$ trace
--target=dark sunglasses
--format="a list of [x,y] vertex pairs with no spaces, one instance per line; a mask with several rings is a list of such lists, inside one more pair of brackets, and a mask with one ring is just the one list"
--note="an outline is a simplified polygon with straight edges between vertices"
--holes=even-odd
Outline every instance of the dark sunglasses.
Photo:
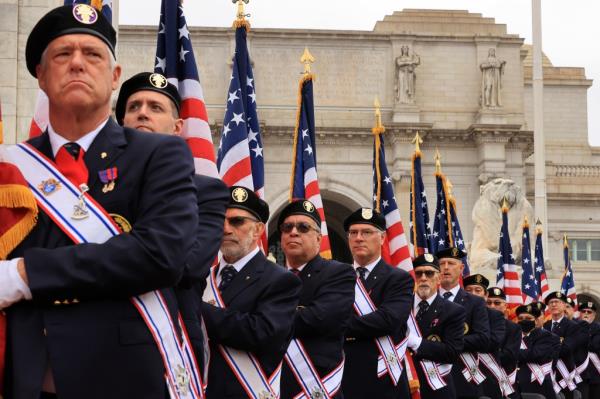
[[234,216],[232,217],[227,217],[226,219],[229,224],[233,227],[239,227],[243,225],[247,220],[254,222],[259,222],[258,220],[250,217],[242,216]]
[[415,270],[415,275],[417,278],[421,278],[424,274],[426,277],[427,278],[433,278],[436,272],[438,271],[431,270],[427,270],[425,271],[421,270],[417,270],[416,272]]
[[297,232],[304,234],[308,233],[310,230],[314,230],[318,232],[320,231],[307,222],[299,222],[295,223],[287,222],[280,225],[280,231],[284,233],[291,233],[294,228],[296,228]]
[[580,310],[580,313],[587,314],[592,314],[593,312],[593,311],[588,309],[587,309]]

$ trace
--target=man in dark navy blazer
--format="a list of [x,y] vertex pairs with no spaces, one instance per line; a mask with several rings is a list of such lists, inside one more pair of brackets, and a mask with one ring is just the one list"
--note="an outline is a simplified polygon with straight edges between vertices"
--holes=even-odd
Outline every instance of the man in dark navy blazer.
[[218,267],[214,272],[219,291],[225,306],[224,308],[212,303],[203,302],[202,311],[209,337],[211,352],[208,377],[207,398],[247,398],[248,396],[220,350],[220,345],[252,353],[258,360],[266,377],[270,377],[282,361],[291,338],[295,314],[301,288],[301,282],[297,277],[266,258],[258,246],[269,216],[268,204],[250,190],[243,187],[233,186],[230,190],[230,201],[226,213],[223,242],[221,246],[222,257]]
[[[192,179],[194,171],[192,157],[184,141],[176,137],[143,134],[135,130],[118,126],[110,117],[110,95],[117,86],[121,71],[114,59],[116,34],[109,22],[100,14],[86,4],[59,7],[46,14],[33,28],[26,45],[27,67],[49,98],[49,123],[47,131],[28,143],[61,169],[67,163],[78,164],[62,173],[76,184],[88,184],[89,194],[119,225],[123,232],[102,243],[75,244],[45,213],[40,212],[36,227],[0,266],[0,307],[5,308],[8,322],[6,386],[5,398],[31,399],[59,397],[63,399],[88,398],[166,398],[165,367],[157,346],[147,326],[131,301],[132,296],[160,289],[172,318],[176,320],[179,309],[173,289],[184,273],[186,255],[192,246],[198,222],[196,192]],[[79,214],[63,215],[67,220]]]
[[[316,370],[321,378],[325,377],[343,361],[343,346],[344,334],[353,310],[355,275],[350,265],[331,260],[324,259],[319,255],[321,239],[321,219],[317,209],[311,201],[300,199],[290,203],[280,213],[277,224],[281,237],[281,245],[286,258],[286,267],[302,280],[302,289],[298,306],[295,313],[293,338],[297,339],[302,343]],[[288,363],[284,363],[281,383],[282,399],[292,398],[301,392],[301,388]],[[334,397],[343,398],[342,390],[338,390]]]
[[359,208],[345,219],[344,228],[348,235],[349,246],[353,257],[357,277],[361,279],[376,310],[363,316],[353,313],[347,333],[344,348],[346,355],[346,367],[344,371],[343,387],[345,398],[363,398],[371,396],[384,399],[389,398],[406,398],[411,395],[405,371],[401,374],[399,380],[394,383],[392,375],[388,374],[378,377],[378,358],[380,354],[375,341],[378,337],[389,336],[396,346],[407,335],[406,323],[411,311],[414,282],[410,274],[401,269],[390,266],[381,258],[381,249],[385,238],[386,222],[382,214],[370,208]]
[[586,383],[583,388],[582,395],[584,399],[588,399],[600,397],[600,324],[595,321],[597,312],[597,308],[594,302],[588,301],[579,303],[578,308],[582,320],[590,324],[589,331],[589,353],[590,357],[588,367],[583,373],[582,377]]
[[444,299],[436,292],[440,282],[440,270],[438,260],[434,255],[424,254],[414,259],[413,264],[416,282],[416,291],[414,296],[413,307],[418,327],[421,333],[421,338],[416,338],[413,332],[409,337],[409,347],[414,354],[413,358],[420,384],[421,399],[456,399],[455,385],[452,376],[448,374],[442,377],[446,385],[438,388],[431,385],[428,374],[424,369],[423,361],[430,361],[446,367],[457,361],[464,345],[465,308]]
[[[229,189],[220,179],[202,175],[194,174],[194,181],[197,191],[198,217],[199,223],[196,231],[195,242],[185,261],[185,271],[176,291],[181,313],[199,365],[204,371],[205,365],[204,353],[205,349],[204,332],[201,324],[200,311],[202,297],[210,267],[216,258],[222,240],[225,212],[229,199]],[[121,125],[141,131],[181,136],[184,122],[180,117],[181,98],[176,87],[162,75],[157,73],[142,72],[133,76],[121,85],[115,111],[117,122]]]
[[579,327],[577,336],[575,342],[575,349],[573,355],[574,362],[577,369],[578,380],[577,381],[577,389],[582,393],[588,391],[587,383],[581,375],[585,370],[587,368],[585,363],[589,361],[590,328],[590,324],[584,320],[574,317],[577,306],[573,299],[567,296],[566,298],[565,315],[568,319],[576,323]]
[[[466,319],[464,327],[464,352],[471,354],[476,358],[479,352],[486,352],[489,346],[490,338],[489,322],[485,303],[483,299],[468,293],[460,287],[459,281],[464,267],[461,259],[467,255],[458,248],[449,248],[438,252],[437,256],[439,260],[441,272],[441,282],[440,295],[446,299],[464,307],[466,314]],[[462,372],[466,367],[465,363],[460,358],[454,365],[452,372],[458,398],[477,398],[482,395],[482,387],[474,381],[470,382],[466,380]]]

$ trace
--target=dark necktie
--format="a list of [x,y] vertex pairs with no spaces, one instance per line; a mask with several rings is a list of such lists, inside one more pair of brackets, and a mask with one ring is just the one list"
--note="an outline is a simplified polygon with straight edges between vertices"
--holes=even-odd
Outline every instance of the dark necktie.
[[88,181],[88,171],[83,158],[85,151],[76,143],[70,142],[63,145],[56,154],[55,160],[58,170],[74,184],[78,186]]
[[362,283],[365,284],[366,282],[366,275],[368,271],[369,270],[365,267],[359,267],[356,269],[358,273]]
[[449,291],[447,293],[446,291],[443,295],[443,298],[447,300],[449,300],[450,296],[451,298],[453,294],[451,294],[453,293]]
[[558,328],[559,323],[555,321],[553,321],[552,324],[551,328],[551,332],[555,333]]
[[218,289],[222,292],[229,286],[231,282],[235,277],[238,272],[237,271],[232,265],[227,265],[220,271],[220,275],[221,279]]
[[416,317],[417,321],[421,321],[421,320],[423,316],[427,311],[429,307],[429,303],[425,300],[423,300],[419,303],[418,307],[419,307]]
[[289,270],[295,275],[299,277],[301,271],[298,269],[293,268]]

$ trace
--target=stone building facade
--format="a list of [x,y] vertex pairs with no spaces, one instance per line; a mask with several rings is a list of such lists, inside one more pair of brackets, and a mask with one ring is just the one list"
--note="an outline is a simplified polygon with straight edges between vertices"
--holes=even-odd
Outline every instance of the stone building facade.
[[[346,215],[359,206],[371,206],[373,98],[381,101],[388,162],[404,224],[408,229],[408,217],[411,158],[414,147],[410,142],[417,131],[423,136],[423,176],[433,208],[435,193],[433,156],[437,148],[441,155],[443,171],[452,181],[465,241],[472,242],[471,210],[479,195],[480,186],[497,177],[509,178],[521,186],[533,204],[533,127],[532,72],[530,48],[520,36],[507,33],[506,26],[468,11],[434,10],[404,10],[385,17],[370,31],[271,29],[252,29],[249,34],[249,48],[253,63],[264,149],[266,176],[265,194],[275,216],[287,201],[291,168],[292,134],[295,123],[298,83],[302,69],[299,59],[307,46],[317,61],[311,67],[317,77],[314,85],[319,179],[334,251],[343,258],[344,237],[342,222]],[[551,289],[557,289],[562,272],[562,237],[565,233],[576,242],[578,256],[574,264],[578,291],[600,300],[600,148],[589,147],[587,137],[587,91],[591,84],[583,68],[556,67],[545,57],[544,68],[544,128],[546,140],[546,175],[548,198],[548,248],[544,249],[550,264]],[[5,0],[0,3],[0,91],[7,143],[26,139],[36,97],[36,82],[27,73],[23,56],[26,39],[33,23],[48,9],[62,2]],[[234,31],[228,28],[190,27],[215,144],[219,139],[234,47]],[[119,26],[118,56],[125,78],[154,66],[156,26]],[[493,107],[482,105],[482,65],[489,57],[492,49],[497,60],[505,61],[501,73],[501,105]],[[397,62],[405,47],[420,60],[413,65],[414,90],[410,101],[398,101]],[[482,271],[493,278],[494,270]],[[276,232],[272,222],[268,230]]]

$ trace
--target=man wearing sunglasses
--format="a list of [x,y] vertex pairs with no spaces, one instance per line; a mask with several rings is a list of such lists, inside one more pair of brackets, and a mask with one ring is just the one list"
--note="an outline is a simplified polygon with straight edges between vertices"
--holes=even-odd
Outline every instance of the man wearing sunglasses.
[[466,314],[464,329],[464,350],[459,360],[454,365],[452,372],[458,398],[477,398],[482,395],[482,375],[477,363],[478,353],[488,351],[490,336],[489,322],[485,302],[482,298],[470,294],[460,287],[459,281],[464,268],[462,260],[467,254],[458,248],[453,247],[440,251],[436,254],[439,259],[441,274],[441,282],[440,295],[446,299],[464,307]]
[[589,349],[589,362],[587,367],[582,376],[585,383],[582,387],[582,395],[583,399],[600,398],[600,324],[595,321],[597,310],[595,303],[590,301],[580,302],[578,308],[582,319],[589,324],[589,332],[590,336]]
[[[325,260],[319,255],[321,239],[321,219],[317,209],[313,203],[307,200],[298,200],[290,203],[282,210],[278,218],[278,226],[281,237],[281,246],[286,258],[286,267],[302,280],[302,289],[298,306],[295,313],[293,341],[290,346],[283,368],[281,381],[282,399],[291,399],[302,392],[308,397],[322,397],[341,398],[346,395],[339,389],[344,365],[343,342],[345,332],[352,310],[355,276],[350,265],[331,260]],[[335,383],[328,384],[322,379],[328,374]]]
[[[344,228],[347,233],[349,247],[353,257],[357,280],[354,311],[347,333],[344,348],[347,360],[343,382],[343,390],[346,398],[365,398],[370,396],[380,398],[404,398],[410,395],[406,372],[400,373],[396,363],[401,361],[403,354],[395,350],[393,345],[398,345],[406,335],[406,322],[410,314],[414,282],[410,275],[404,270],[390,266],[381,258],[381,250],[385,237],[386,221],[382,214],[370,208],[359,208],[345,219]],[[378,361],[379,357],[386,362],[387,375],[378,375]]]
[[513,387],[517,387],[514,384],[520,346],[522,338],[522,331],[518,324],[508,320],[506,296],[503,290],[497,287],[492,287],[487,289],[487,295],[486,300],[488,308],[498,311],[504,316],[505,330],[505,334],[504,339],[499,346],[499,354],[500,364],[513,383]]
[[[226,213],[221,251],[223,256],[218,265],[210,269],[209,284],[203,296],[202,310],[210,341],[211,357],[209,369],[207,399],[236,398],[248,398],[245,388],[255,393],[257,397],[279,394],[278,387],[271,389],[267,387],[252,385],[263,376],[270,378],[277,372],[292,334],[292,328],[301,285],[298,278],[266,258],[258,246],[269,216],[269,206],[251,190],[235,185],[230,190],[230,199]],[[247,362],[249,353],[257,362]]]
[[[424,254],[414,259],[413,266],[415,274],[416,286],[413,302],[413,309],[420,335],[413,331],[410,333],[408,345],[414,354],[413,358],[420,384],[421,399],[456,399],[454,380],[449,373],[449,369],[456,360],[463,349],[464,342],[463,331],[465,320],[465,311],[463,307],[442,298],[437,292],[440,281],[440,269],[438,260],[434,255]],[[439,380],[431,377],[440,376]]]

